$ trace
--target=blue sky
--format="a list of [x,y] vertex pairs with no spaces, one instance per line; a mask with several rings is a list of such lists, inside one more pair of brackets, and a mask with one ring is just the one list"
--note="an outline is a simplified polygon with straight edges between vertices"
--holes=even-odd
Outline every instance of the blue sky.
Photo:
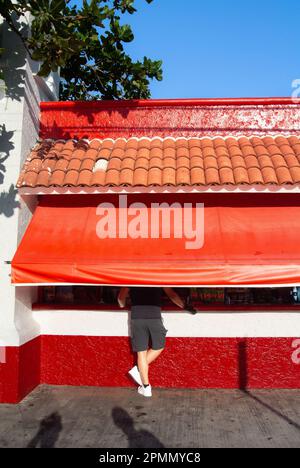
[[152,98],[169,98],[290,96],[292,91],[291,82],[300,77],[300,2],[295,0],[253,0],[244,2],[240,0],[155,0],[149,5],[143,0],[136,0],[137,13],[126,18],[131,25],[135,36],[134,42],[125,47],[132,57],[138,59],[145,55],[150,58],[163,60],[164,78],[162,82],[151,83]]

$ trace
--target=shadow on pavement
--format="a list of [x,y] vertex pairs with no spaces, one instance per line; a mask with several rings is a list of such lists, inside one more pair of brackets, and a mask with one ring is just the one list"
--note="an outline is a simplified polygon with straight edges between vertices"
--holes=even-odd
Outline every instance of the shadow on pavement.
[[280,411],[273,407],[268,403],[264,402],[262,399],[251,393],[248,389],[248,366],[247,347],[247,343],[246,339],[240,342],[238,346],[239,370],[239,388],[248,396],[254,400],[268,410],[279,417],[287,423],[300,431],[300,425],[294,421]]
[[164,445],[150,432],[146,430],[139,430],[137,431],[134,427],[134,420],[130,416],[124,409],[119,407],[115,407],[112,411],[112,417],[115,425],[121,429],[127,437],[128,441],[128,448],[164,448]]
[[41,448],[54,448],[57,441],[59,437],[59,433],[60,433],[63,427],[61,420],[61,417],[56,411],[45,418],[40,422],[40,426],[38,431],[36,435],[32,439],[27,446],[27,448],[37,448],[38,446]]

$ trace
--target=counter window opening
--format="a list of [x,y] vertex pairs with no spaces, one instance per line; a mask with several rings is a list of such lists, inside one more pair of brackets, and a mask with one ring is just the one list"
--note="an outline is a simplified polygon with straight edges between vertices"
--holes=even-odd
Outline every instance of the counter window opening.
[[[176,287],[175,289],[185,301],[188,297],[190,302],[196,308],[204,310],[223,310],[256,309],[268,307],[268,309],[279,309],[300,308],[300,287],[232,287],[220,288],[205,287],[194,288],[182,288]],[[119,309],[117,298],[120,287],[72,285],[74,286],[38,286],[38,298],[37,302],[33,304],[33,309],[97,309],[110,310]],[[163,297],[162,309],[168,310],[176,308],[165,294]]]

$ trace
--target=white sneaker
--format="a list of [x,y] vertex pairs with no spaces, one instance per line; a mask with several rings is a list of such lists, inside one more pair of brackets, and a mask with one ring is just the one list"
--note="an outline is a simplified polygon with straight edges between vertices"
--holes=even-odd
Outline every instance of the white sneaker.
[[140,374],[136,365],[128,372],[135,381],[137,383],[140,385],[142,385],[142,382]]
[[145,387],[142,385],[138,387],[138,393],[144,396],[145,397],[151,397],[152,395],[152,390],[151,385],[149,385],[146,387]]

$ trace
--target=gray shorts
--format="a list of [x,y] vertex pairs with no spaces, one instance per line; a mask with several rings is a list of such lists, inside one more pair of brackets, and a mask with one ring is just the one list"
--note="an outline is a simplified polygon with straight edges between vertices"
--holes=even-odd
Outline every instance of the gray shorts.
[[149,346],[149,338],[151,338],[151,348],[155,350],[162,349],[165,347],[167,330],[164,326],[162,318],[146,319],[148,318],[140,319],[131,319],[131,338],[132,348],[134,352],[138,352],[147,350]]

